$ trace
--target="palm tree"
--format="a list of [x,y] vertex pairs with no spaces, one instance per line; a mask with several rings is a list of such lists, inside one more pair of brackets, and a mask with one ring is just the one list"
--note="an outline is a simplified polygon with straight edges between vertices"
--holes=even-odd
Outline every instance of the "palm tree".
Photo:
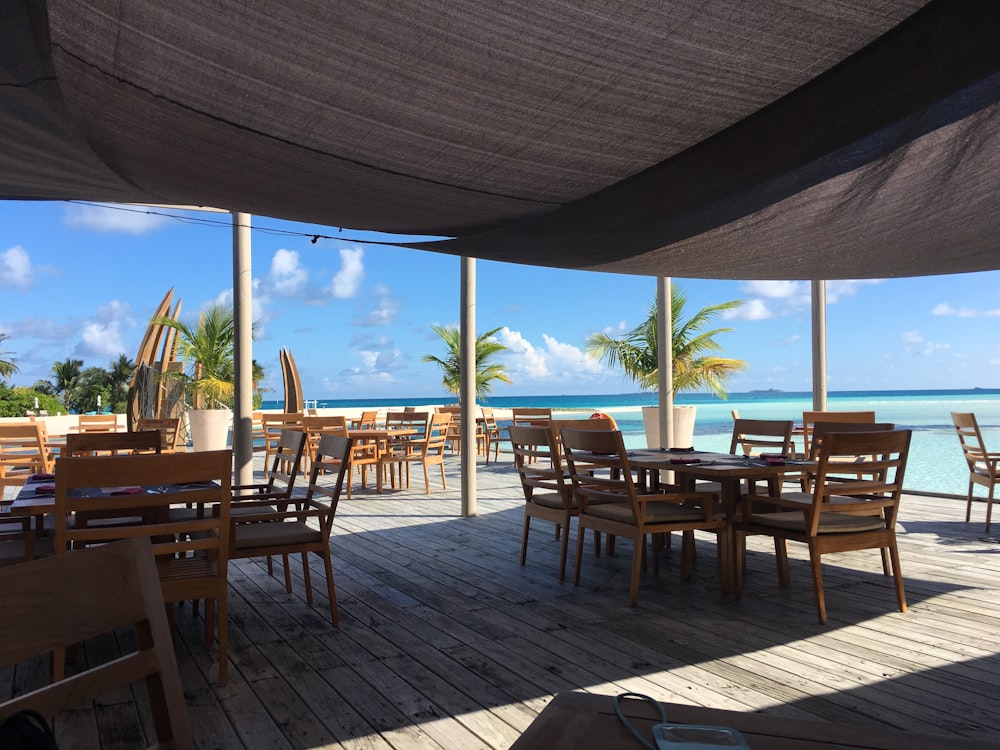
[[[746,368],[747,364],[744,360],[724,358],[711,353],[724,351],[715,338],[719,334],[732,331],[731,327],[703,330],[718,313],[739,307],[743,300],[735,300],[703,308],[688,319],[683,319],[683,309],[687,301],[686,295],[677,285],[671,284],[671,299],[673,378],[672,387],[675,393],[706,388],[723,398],[727,395],[726,382],[729,377]],[[590,336],[587,343],[587,354],[604,361],[610,368],[620,367],[628,378],[637,383],[642,390],[658,390],[658,378],[657,311],[655,301],[651,306],[647,319],[619,340],[602,333],[596,333]]]
[[122,412],[126,409],[128,388],[131,381],[134,364],[125,354],[121,354],[117,359],[111,361],[107,376],[107,383],[110,393],[111,404],[109,404],[114,412]]
[[182,379],[188,384],[194,408],[223,408],[232,406],[235,392],[233,359],[234,355],[235,325],[233,308],[215,303],[200,314],[197,327],[193,328],[185,323],[171,318],[161,318],[155,322],[178,330],[177,354],[190,367],[187,373],[164,373],[164,377]]
[[[10,356],[13,352],[0,351],[0,378],[5,380],[9,378],[19,370],[16,364],[16,357]],[[8,334],[0,332],[0,345],[9,338]]]
[[54,389],[56,394],[61,394],[63,404],[69,412],[75,407],[76,393],[81,375],[83,364],[82,360],[68,358],[61,362],[56,362],[52,367],[52,371],[55,377]]
[[[188,384],[192,397],[192,407],[214,409],[232,407],[235,398],[234,369],[235,320],[232,306],[223,304],[213,304],[202,313],[196,328],[171,318],[160,318],[157,323],[173,328],[178,331],[177,349],[179,357],[189,364],[188,373],[163,373],[166,378],[180,377]],[[255,332],[259,323],[255,322],[253,328]]]
[[[508,348],[492,337],[502,328],[497,327],[478,336],[475,345],[476,371],[476,398],[481,401],[492,392],[494,380],[510,384],[506,366],[498,363],[489,363],[492,358]],[[445,342],[447,352],[443,359],[431,354],[424,355],[421,361],[436,364],[441,368],[443,376],[442,384],[445,389],[460,399],[461,387],[461,340],[460,329],[455,326],[447,326],[431,325],[431,327]]]

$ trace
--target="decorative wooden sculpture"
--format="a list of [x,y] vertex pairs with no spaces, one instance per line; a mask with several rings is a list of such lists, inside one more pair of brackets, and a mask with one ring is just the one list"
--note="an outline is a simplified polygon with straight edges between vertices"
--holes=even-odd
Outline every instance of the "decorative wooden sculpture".
[[287,348],[282,348],[279,354],[284,388],[284,412],[289,413],[302,413],[304,405],[300,378],[293,356]]
[[126,413],[128,428],[131,432],[138,418],[178,418],[183,410],[182,384],[161,379],[160,374],[167,371],[179,371],[184,365],[176,360],[176,330],[156,322],[166,317],[177,320],[181,310],[181,303],[179,299],[171,312],[174,291],[171,287],[155,310],[139,347],[128,391]]

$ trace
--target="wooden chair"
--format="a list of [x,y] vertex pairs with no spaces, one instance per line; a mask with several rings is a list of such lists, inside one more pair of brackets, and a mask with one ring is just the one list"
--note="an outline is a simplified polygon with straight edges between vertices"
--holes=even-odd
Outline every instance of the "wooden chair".
[[135,424],[135,432],[154,430],[160,431],[161,437],[161,452],[172,453],[182,450],[183,446],[178,446],[178,437],[180,422],[180,418],[139,418]]
[[973,491],[975,484],[987,488],[985,533],[989,533],[995,488],[1000,481],[1000,453],[988,451],[980,428],[974,413],[951,412],[951,416],[969,471],[969,479],[967,497],[966,523],[970,521],[972,504],[974,499]]
[[352,419],[350,426],[351,429],[374,429],[378,426],[377,421],[378,414],[377,410],[367,410],[362,412],[361,417]]
[[559,573],[560,581],[564,580],[566,567],[571,519],[579,515],[579,507],[575,502],[571,482],[564,468],[559,448],[559,442],[551,427],[535,426],[510,426],[509,433],[514,455],[514,465],[518,472],[525,499],[520,565],[525,566],[531,518],[552,522],[555,526],[555,539],[561,539]]
[[492,447],[494,451],[494,461],[498,460],[500,444],[504,439],[496,419],[492,408],[488,407],[482,407],[482,414],[483,422],[482,437],[487,465],[489,461],[490,448]]
[[791,457],[792,451],[792,442],[793,420],[771,420],[734,418],[734,423],[730,449],[730,453],[736,455],[755,456],[761,453],[773,453]]
[[6,487],[21,487],[32,474],[52,472],[52,463],[50,455],[46,448],[40,422],[0,422],[0,496]]
[[321,437],[328,434],[344,437],[348,435],[345,416],[304,416],[302,422],[303,430],[307,436],[302,469],[304,475],[310,473],[312,460],[318,448]]
[[[219,682],[226,683],[228,666],[227,591],[227,565],[229,545],[232,451],[227,450],[169,454],[86,457],[61,457],[56,461],[54,554],[76,554],[69,551],[122,538],[151,537],[163,596],[165,603],[205,599],[206,644],[210,646],[215,637],[215,620],[218,613]],[[197,515],[174,519],[169,512],[172,505],[193,504],[201,510]],[[101,516],[100,524],[71,523],[70,519],[76,514]],[[96,490],[113,482],[124,489],[110,493]]]
[[234,509],[244,500],[262,500],[277,501],[285,505],[290,500],[298,474],[306,444],[307,436],[305,432],[285,429],[281,431],[272,454],[270,469],[265,465],[264,482],[244,485],[236,485],[232,486]]
[[161,453],[162,435],[159,429],[133,432],[95,432],[73,433],[67,435],[65,448],[62,455],[70,456],[101,455],[122,455],[142,453]]
[[263,415],[261,411],[252,411],[251,422],[253,452],[257,452],[264,451],[266,447],[265,431],[263,425]]
[[[410,487],[409,462],[383,462],[380,458],[403,454],[413,454],[427,434],[431,415],[427,412],[418,412],[412,407],[407,407],[402,411],[391,411],[386,413],[385,426],[388,429],[398,428],[416,431],[411,434],[390,436],[378,450],[380,461],[380,471],[391,469],[394,464],[399,470],[400,478],[400,485],[403,486],[403,468],[406,468],[405,487]],[[395,477],[390,473],[389,475],[391,486],[395,487]]]
[[448,446],[453,454],[461,453],[461,422],[462,406],[441,406],[435,408],[435,412],[440,413],[446,413],[452,416],[449,423],[447,441]]
[[406,487],[409,487],[410,465],[419,462],[423,467],[425,493],[430,495],[429,472],[430,466],[440,465],[443,489],[447,489],[444,462],[444,452],[446,445],[449,425],[451,418],[450,414],[435,413],[431,415],[424,436],[420,439],[394,445],[390,443],[387,450],[379,454],[379,470],[388,469],[392,487],[395,488],[395,474],[393,467],[398,467],[401,487],[402,485],[403,469],[405,465]]
[[262,420],[265,457],[264,466],[270,465],[272,457],[277,450],[282,431],[287,430],[301,430],[303,414],[299,413],[262,413]]
[[31,516],[20,516],[4,513],[0,522],[0,566],[6,566],[21,563],[32,560],[37,556],[51,555],[51,542],[33,528]]
[[0,703],[0,722],[22,710],[33,710],[48,717],[70,710],[137,682],[144,680],[156,743],[151,747],[172,748],[194,748],[194,741],[151,546],[149,538],[136,538],[0,570],[0,589],[3,593],[5,617],[0,618],[0,666],[7,668],[40,655],[60,651],[83,640],[106,635],[116,637],[122,628],[129,628],[134,635],[123,642],[132,644],[123,656],[90,667],[65,680],[58,678],[48,685]]
[[[761,534],[774,537],[779,580],[781,587],[789,586],[787,540],[797,541],[808,545],[819,623],[826,624],[827,618],[821,571],[822,554],[867,549],[888,549],[899,609],[905,613],[906,604],[895,534],[895,527],[911,435],[909,430],[893,431],[831,432],[824,435],[820,449],[812,496],[806,505],[796,498],[744,495],[740,522],[736,525],[737,545],[737,594],[741,592],[743,559],[746,535]],[[844,464],[837,459],[852,459],[862,457],[851,464],[851,470],[863,474],[866,479],[843,482]],[[758,512],[758,504],[776,509]]]
[[[345,477],[348,471],[351,440],[345,436],[320,435],[312,466],[307,493],[298,508],[281,511],[276,510],[266,501],[241,501],[245,508],[256,508],[256,513],[231,517],[230,559],[266,556],[270,562],[272,555],[282,554],[285,566],[285,586],[288,593],[292,591],[291,576],[288,563],[288,555],[301,553],[307,601],[312,604],[313,598],[308,553],[313,552],[321,556],[324,561],[332,623],[339,624],[329,540],[333,522]],[[319,484],[319,475],[325,472],[336,475],[333,484]],[[325,503],[316,498],[317,494],[328,498],[329,502]]]
[[82,414],[78,416],[78,422],[76,426],[70,428],[72,431],[80,433],[99,432],[118,432],[120,428],[117,414],[96,414],[90,415]]
[[803,411],[803,458],[810,455],[813,426],[816,422],[857,423],[875,423],[875,411]]
[[[675,492],[645,495],[639,495],[620,431],[562,429],[562,444],[579,510],[574,585],[579,585],[585,533],[587,529],[633,540],[630,592],[630,607],[637,604],[639,580],[645,553],[646,536],[666,534],[675,531],[683,531],[682,578],[689,577],[693,562],[695,529],[717,533],[717,549],[721,590],[727,591],[733,574],[730,529],[724,513],[712,494]],[[658,545],[654,544],[654,572],[659,573]]]

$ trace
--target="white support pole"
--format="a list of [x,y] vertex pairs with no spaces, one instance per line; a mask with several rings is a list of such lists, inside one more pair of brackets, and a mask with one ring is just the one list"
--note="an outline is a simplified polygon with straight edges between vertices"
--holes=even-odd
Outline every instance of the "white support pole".
[[461,415],[461,496],[463,517],[477,516],[476,453],[476,412],[478,407],[476,401],[476,269],[475,258],[462,256],[461,261],[461,291],[460,298],[461,312],[460,329],[461,351],[461,378],[460,399],[462,408]]
[[657,324],[659,399],[659,422],[660,448],[668,448],[673,446],[673,425],[672,352],[671,281],[669,277],[657,277]]
[[252,282],[251,259],[251,216],[245,213],[233,212],[233,290],[235,337],[234,345],[235,395],[233,426],[233,444],[235,483],[243,485],[253,483],[252,390]]
[[826,293],[824,280],[813,280],[811,284],[812,290],[812,371],[813,393],[813,411],[827,411],[827,368],[826,345]]

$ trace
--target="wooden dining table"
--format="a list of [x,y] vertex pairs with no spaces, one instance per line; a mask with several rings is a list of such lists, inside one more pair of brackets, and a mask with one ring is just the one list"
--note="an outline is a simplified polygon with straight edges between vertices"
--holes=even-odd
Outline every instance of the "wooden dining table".
[[[758,713],[743,712],[672,703],[660,703],[669,723],[731,728],[738,731],[752,750],[836,750],[840,749],[865,750],[982,750],[996,747],[995,743],[950,736],[938,736],[907,732],[892,728],[855,723],[845,724],[787,718]],[[590,750],[636,750],[642,746],[629,732],[616,715],[613,696],[567,691],[556,695],[509,750],[555,750],[583,748]],[[623,714],[637,732],[648,741],[652,741],[652,726],[661,721],[659,712],[651,703],[638,699],[626,698],[621,702]]]

